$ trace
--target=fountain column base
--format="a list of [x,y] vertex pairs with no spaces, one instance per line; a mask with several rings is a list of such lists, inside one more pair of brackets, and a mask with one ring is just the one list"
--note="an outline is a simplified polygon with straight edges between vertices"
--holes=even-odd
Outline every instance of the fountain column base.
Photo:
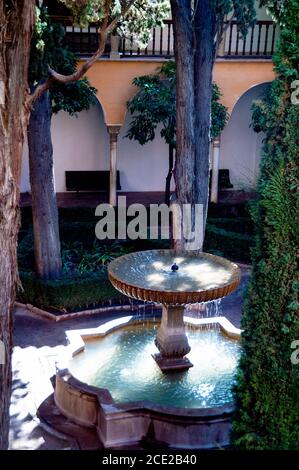
[[158,354],[153,355],[153,357],[162,371],[171,371],[188,369],[194,365],[185,356],[190,352],[190,348],[186,334],[183,318],[184,312],[184,306],[168,306],[164,305],[162,311],[162,317],[161,324],[158,330],[155,342],[156,345],[159,350]]
[[161,370],[163,372],[180,371],[186,370],[194,366],[193,365],[186,357],[182,358],[166,358],[164,357],[160,354],[153,354],[152,356]]

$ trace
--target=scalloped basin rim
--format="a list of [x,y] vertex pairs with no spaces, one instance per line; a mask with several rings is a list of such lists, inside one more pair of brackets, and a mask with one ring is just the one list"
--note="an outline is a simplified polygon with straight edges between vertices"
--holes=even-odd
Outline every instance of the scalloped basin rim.
[[[85,347],[85,342],[89,339],[99,339],[108,335],[116,330],[124,328],[129,325],[138,325],[142,321],[132,316],[128,316],[117,319],[108,321],[98,327],[78,330],[68,330],[65,332],[69,343],[67,363],[65,362],[66,358],[64,355],[62,362],[56,364],[56,370],[58,375],[67,379],[68,384],[75,389],[85,393],[96,395],[101,405],[109,407],[109,411],[127,411],[144,409],[159,413],[163,413],[169,415],[177,414],[178,416],[201,417],[214,417],[223,414],[232,413],[234,409],[234,402],[229,402],[218,406],[207,408],[183,408],[172,406],[159,405],[149,400],[135,401],[121,403],[115,402],[108,388],[102,388],[83,382],[70,372],[68,365],[69,359],[84,351]],[[218,325],[222,333],[229,338],[240,340],[242,330],[236,327],[224,316],[217,317],[195,319],[191,317],[184,317],[185,324],[191,326],[196,329],[204,329],[212,325]],[[158,324],[158,319],[149,317],[147,320]]]
[[156,404],[148,400],[143,400],[120,403],[114,401],[109,390],[110,389],[93,386],[79,380],[70,372],[68,368],[61,368],[57,365],[56,375],[72,388],[80,393],[87,394],[95,397],[106,413],[121,412],[139,411],[143,410],[148,411],[162,415],[167,415],[180,417],[201,418],[212,418],[219,417],[222,415],[231,415],[235,410],[235,402],[229,402],[218,406],[207,408],[185,408],[165,406]]
[[[147,250],[124,255],[110,262],[108,269],[109,278],[114,287],[127,296],[142,300],[170,304],[180,304],[209,301],[224,297],[236,289],[241,279],[241,271],[237,265],[222,257],[206,253],[180,250]],[[179,265],[179,269],[176,273],[171,272],[171,266],[175,261]],[[207,287],[199,288],[206,282]],[[174,289],[176,283],[180,288]]]
[[[137,443],[147,435],[150,423],[154,424],[155,436],[155,441],[177,448],[190,449],[206,449],[223,447],[229,445],[231,425],[230,421],[235,409],[235,404],[230,401],[222,405],[208,408],[183,408],[172,406],[159,405],[147,400],[121,403],[114,401],[108,388],[101,388],[90,385],[79,380],[73,375],[64,361],[84,348],[85,339],[105,336],[118,328],[123,328],[126,324],[135,323],[136,318],[131,316],[122,318],[118,325],[114,320],[107,322],[105,328],[98,327],[90,329],[72,330],[67,331],[69,343],[66,353],[61,356],[61,362],[56,365],[56,383],[54,397],[56,405],[62,414],[70,420],[82,426],[95,428],[99,437],[105,448],[112,448]],[[223,333],[234,338],[240,337],[241,331],[233,326],[226,317],[200,318],[202,319],[185,318],[186,323],[192,322],[192,327],[203,328],[208,325],[218,323]]]
[[[228,402],[222,405],[206,408],[183,408],[172,406],[160,405],[148,400],[131,401],[122,403],[114,400],[108,388],[102,388],[83,382],[79,379],[69,370],[68,363],[71,357],[73,357],[84,350],[85,342],[89,339],[99,339],[110,334],[116,330],[124,328],[129,325],[138,325],[142,321],[132,316],[126,316],[118,319],[109,321],[101,325],[97,328],[89,328],[78,330],[66,330],[66,336],[69,342],[68,349],[68,360],[64,355],[62,362],[56,363],[56,374],[74,390],[95,397],[104,409],[108,412],[132,411],[145,410],[160,414],[171,415],[176,415],[179,417],[201,418],[199,417],[211,418],[232,413],[235,408],[234,402]],[[203,329],[211,325],[219,325],[221,332],[229,338],[240,339],[242,329],[237,328],[225,317],[216,317],[196,319],[189,317],[185,317],[185,323],[196,329]],[[148,320],[154,323],[159,323],[157,319],[149,317]]]

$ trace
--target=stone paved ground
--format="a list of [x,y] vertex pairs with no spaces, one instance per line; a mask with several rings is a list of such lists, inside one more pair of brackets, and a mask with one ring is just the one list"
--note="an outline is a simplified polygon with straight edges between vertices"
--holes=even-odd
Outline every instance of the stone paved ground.
[[[17,308],[15,312],[14,339],[13,364],[13,389],[11,407],[11,419],[10,448],[19,450],[52,449],[66,450],[78,448],[75,441],[60,433],[55,433],[41,425],[36,415],[37,409],[53,392],[53,388],[50,379],[55,374],[55,363],[57,356],[66,348],[65,330],[74,329],[89,328],[122,315],[99,315],[60,322],[55,322],[32,314],[21,308]],[[235,326],[239,327],[242,307],[242,299],[250,274],[249,268],[242,266],[242,283],[236,292],[222,300],[221,315],[225,315]]]

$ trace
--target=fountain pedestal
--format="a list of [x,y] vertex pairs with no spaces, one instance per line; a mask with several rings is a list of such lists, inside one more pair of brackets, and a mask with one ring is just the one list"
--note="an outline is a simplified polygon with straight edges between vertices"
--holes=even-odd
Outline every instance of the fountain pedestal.
[[156,345],[159,350],[159,354],[154,354],[153,357],[162,371],[171,371],[188,369],[194,365],[185,356],[191,351],[186,334],[183,317],[184,313],[184,306],[177,306],[163,305],[161,325],[158,330],[155,342]]

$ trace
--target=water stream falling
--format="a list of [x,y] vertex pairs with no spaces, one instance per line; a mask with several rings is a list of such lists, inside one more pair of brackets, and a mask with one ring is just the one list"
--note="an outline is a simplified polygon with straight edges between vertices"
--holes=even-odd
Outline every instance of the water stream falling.
[[[157,326],[146,322],[122,328],[98,340],[91,340],[86,343],[85,351],[77,355],[72,359],[69,367],[72,374],[80,380],[94,386],[109,389],[115,401],[119,403],[130,401],[147,400],[158,405],[162,405],[186,408],[212,407],[222,405],[232,400],[232,387],[240,350],[240,345],[237,341],[226,338],[218,330],[201,330],[187,329],[188,340],[191,347],[190,358],[194,366],[187,371],[166,374],[161,371],[151,356],[157,351],[154,341],[156,334]],[[142,304],[141,311],[145,310]]]
[[[185,316],[193,318],[209,318],[221,316],[223,315],[222,308],[221,299],[211,301],[198,303],[187,304],[185,308]],[[155,321],[155,320],[160,318],[160,314],[161,306],[154,302],[144,301],[140,301],[133,299],[129,299],[131,310],[132,315],[136,315],[139,320],[143,322],[147,320],[149,317]],[[207,328],[217,329],[217,324],[207,325]]]
[[[185,310],[185,316],[193,318],[209,318],[223,316],[222,309],[221,299],[211,301],[191,304],[187,304]],[[205,326],[206,329],[218,330],[220,326],[216,323],[210,323]]]

